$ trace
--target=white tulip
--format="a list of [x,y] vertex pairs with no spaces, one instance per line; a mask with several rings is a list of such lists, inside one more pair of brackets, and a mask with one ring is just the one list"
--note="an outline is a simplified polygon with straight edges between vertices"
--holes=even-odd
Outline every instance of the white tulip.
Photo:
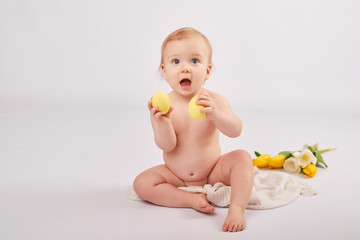
[[283,167],[285,171],[295,173],[300,173],[301,171],[301,166],[300,166],[298,158],[292,157],[291,157],[287,159],[284,164]]
[[308,165],[312,163],[315,165],[316,165],[317,160],[313,153],[308,149],[305,149],[305,150],[295,156],[298,160],[299,163],[302,168],[304,168]]
[[299,156],[301,152],[300,151],[296,151],[295,153],[294,151],[292,155],[297,158]]

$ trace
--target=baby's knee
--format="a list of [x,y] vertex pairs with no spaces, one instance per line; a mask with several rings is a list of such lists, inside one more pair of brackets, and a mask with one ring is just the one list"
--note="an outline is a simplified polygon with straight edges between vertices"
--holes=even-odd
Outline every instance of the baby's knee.
[[135,179],[133,183],[133,186],[135,193],[141,197],[143,196],[147,188],[147,180],[144,174],[139,174]]
[[151,196],[152,192],[152,187],[156,186],[161,183],[165,182],[164,178],[160,175],[150,170],[147,170],[136,177],[133,183],[133,187],[138,196],[143,199],[147,199],[150,194]]
[[253,167],[251,155],[245,150],[235,150],[234,153],[235,157],[233,158],[234,162],[234,164],[238,164],[244,166],[242,167],[247,167],[251,168]]
[[240,150],[235,150],[234,153],[236,155],[235,159],[243,161],[251,161],[251,157],[249,153],[245,150],[239,149]]

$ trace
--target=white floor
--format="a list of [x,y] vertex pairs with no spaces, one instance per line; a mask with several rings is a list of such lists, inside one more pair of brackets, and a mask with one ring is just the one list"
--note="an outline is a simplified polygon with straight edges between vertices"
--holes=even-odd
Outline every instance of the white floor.
[[307,197],[301,196],[291,204],[277,209],[246,212],[247,228],[243,233],[222,233],[221,227],[226,215],[227,209],[217,207],[212,215],[203,214],[189,209],[175,209],[160,207],[144,202],[130,201],[124,197],[124,192],[139,172],[162,162],[161,153],[154,144],[146,107],[128,107],[113,105],[85,105],[28,103],[2,99],[0,103],[0,240],[20,240],[122,239],[213,239],[360,239],[359,137],[360,133],[360,109],[339,106],[318,112],[315,108],[308,109],[300,108],[234,109],[244,120],[244,131],[242,136],[236,139],[220,138],[224,153],[242,147],[251,153],[255,150],[273,155],[280,151],[301,149],[303,145],[319,142],[321,147],[338,147],[337,151],[324,154],[329,169],[320,169],[314,178],[296,176],[318,190],[318,196]]

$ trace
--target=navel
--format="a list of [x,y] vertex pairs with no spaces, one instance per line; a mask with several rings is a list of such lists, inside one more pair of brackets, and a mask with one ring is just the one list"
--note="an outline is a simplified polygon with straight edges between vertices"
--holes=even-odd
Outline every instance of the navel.
[[192,177],[194,176],[194,173],[190,172],[192,173],[188,174]]

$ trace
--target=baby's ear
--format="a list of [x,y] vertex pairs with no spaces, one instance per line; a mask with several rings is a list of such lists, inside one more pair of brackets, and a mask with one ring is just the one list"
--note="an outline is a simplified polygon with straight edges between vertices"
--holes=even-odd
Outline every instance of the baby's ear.
[[212,65],[210,62],[207,68],[207,71],[206,80],[210,79],[209,78],[212,67]]
[[161,64],[160,69],[161,67],[162,76],[164,80],[165,78],[165,68],[164,64]]

